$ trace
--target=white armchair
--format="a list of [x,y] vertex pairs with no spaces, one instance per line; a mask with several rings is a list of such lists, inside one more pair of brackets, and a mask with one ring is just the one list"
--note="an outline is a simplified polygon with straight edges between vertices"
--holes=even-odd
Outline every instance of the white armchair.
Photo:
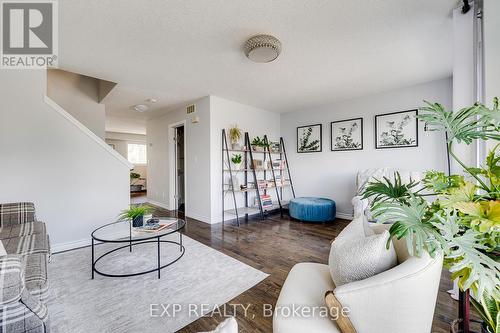
[[381,168],[377,169],[367,169],[358,172],[356,178],[356,196],[352,199],[352,203],[354,212],[353,216],[355,217],[364,213],[370,223],[374,221],[370,209],[372,198],[362,199],[361,195],[369,182],[376,180],[381,180],[385,177],[392,181],[396,172],[399,173],[403,184],[407,184],[413,181],[420,181],[424,178],[422,172],[412,171],[407,171],[390,168]]
[[[336,298],[342,305],[350,310],[349,317],[357,333],[430,333],[441,274],[443,257],[439,253],[434,259],[425,253],[421,258],[409,256],[406,246],[406,241],[395,240],[394,245],[398,258],[398,265],[389,270],[363,280],[349,283],[336,288],[331,278],[328,265],[312,263],[301,263],[294,266],[290,272],[284,284],[276,305],[273,321],[273,333],[280,333],[316,333],[341,332],[336,323],[328,317],[318,315],[291,315],[282,309],[295,307],[312,308],[319,308],[325,306],[324,296],[326,291],[333,290]],[[374,228],[377,233],[389,226],[375,224]]]

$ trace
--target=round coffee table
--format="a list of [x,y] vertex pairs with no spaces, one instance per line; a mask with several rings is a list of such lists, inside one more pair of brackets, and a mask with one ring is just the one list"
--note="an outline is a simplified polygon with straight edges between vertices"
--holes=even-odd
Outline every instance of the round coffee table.
[[[92,239],[92,280],[95,272],[103,276],[110,277],[128,277],[146,274],[157,271],[159,279],[161,275],[161,269],[171,265],[179,260],[185,254],[185,248],[182,243],[182,235],[179,231],[183,229],[186,224],[184,220],[175,218],[165,217],[155,217],[162,224],[170,224],[169,226],[157,231],[139,231],[132,227],[132,222],[122,222],[124,221],[109,223],[94,230],[91,235]],[[157,266],[151,269],[131,274],[111,274],[100,271],[96,268],[96,263],[110,254],[120,250],[127,249],[132,252],[132,247],[148,243],[157,243]],[[180,255],[167,263],[161,263],[161,243],[169,243],[179,246]],[[95,259],[95,242],[127,244],[108,251],[101,255]],[[163,240],[160,238],[177,232],[179,235],[179,242],[168,240]]]

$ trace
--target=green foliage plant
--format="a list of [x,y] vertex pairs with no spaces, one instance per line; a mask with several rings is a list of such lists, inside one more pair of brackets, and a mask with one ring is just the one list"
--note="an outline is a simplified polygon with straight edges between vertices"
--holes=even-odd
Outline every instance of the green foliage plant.
[[[452,279],[457,279],[461,290],[470,292],[472,305],[476,308],[490,332],[500,333],[500,265],[499,261],[500,219],[500,159],[498,144],[488,154],[484,165],[477,167],[468,166],[460,160],[454,150],[454,145],[458,143],[470,144],[476,140],[489,140],[500,141],[500,113],[496,97],[491,109],[479,103],[456,111],[447,111],[441,104],[426,102],[426,106],[420,109],[419,119],[424,122],[427,130],[445,132],[450,156],[463,168],[464,175],[448,175],[439,171],[428,171],[421,182],[402,183],[398,173],[393,180],[386,178],[369,182],[363,193],[364,198],[373,198],[371,209],[378,223],[391,222],[390,234],[398,239],[406,239],[410,254],[420,256],[425,251],[434,257],[437,251],[442,251],[444,256],[444,264],[452,274]],[[427,200],[426,196],[432,196],[433,201]]]
[[149,214],[153,212],[153,208],[147,205],[137,205],[139,206],[132,205],[127,209],[122,211],[118,218],[119,221],[125,221],[132,220],[137,217],[143,216]]

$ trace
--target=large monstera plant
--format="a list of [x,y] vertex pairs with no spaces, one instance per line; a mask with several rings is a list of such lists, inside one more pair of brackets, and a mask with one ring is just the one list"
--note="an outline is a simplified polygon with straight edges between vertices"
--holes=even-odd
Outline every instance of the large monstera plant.
[[440,103],[429,103],[421,109],[418,118],[424,122],[427,130],[436,131],[445,131],[449,155],[464,169],[463,175],[450,175],[436,171],[428,171],[422,182],[402,183],[397,173],[394,180],[386,178],[370,182],[363,193],[364,198],[372,197],[372,213],[379,223],[391,221],[390,233],[398,239],[405,238],[411,254],[419,256],[425,251],[434,256],[437,251],[443,251],[445,266],[450,270],[453,279],[458,279],[459,286],[463,291],[470,290],[471,302],[483,319],[485,327],[492,333],[500,333],[500,265],[499,261],[500,219],[500,155],[498,145],[488,153],[485,163],[480,167],[465,165],[454,152],[454,144],[459,143],[471,144],[475,140],[489,140],[500,141],[500,113],[496,97],[492,109],[478,103],[470,107],[455,111],[447,111]]

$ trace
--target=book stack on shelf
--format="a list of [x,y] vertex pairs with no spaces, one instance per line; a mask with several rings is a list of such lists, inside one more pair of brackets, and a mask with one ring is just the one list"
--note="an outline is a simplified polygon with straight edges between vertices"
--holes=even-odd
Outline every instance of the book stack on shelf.
[[276,183],[275,181],[276,186],[281,187],[288,185],[289,185],[289,181],[285,177],[280,175],[276,175],[275,177],[276,181]]
[[277,159],[272,161],[272,168],[276,170],[284,170],[286,167],[286,161],[281,159]]
[[[270,195],[266,194],[260,196],[261,204],[263,209],[267,209],[272,207],[273,205],[272,199]],[[258,206],[258,202],[256,202],[256,206]],[[256,201],[258,200],[256,196]]]

